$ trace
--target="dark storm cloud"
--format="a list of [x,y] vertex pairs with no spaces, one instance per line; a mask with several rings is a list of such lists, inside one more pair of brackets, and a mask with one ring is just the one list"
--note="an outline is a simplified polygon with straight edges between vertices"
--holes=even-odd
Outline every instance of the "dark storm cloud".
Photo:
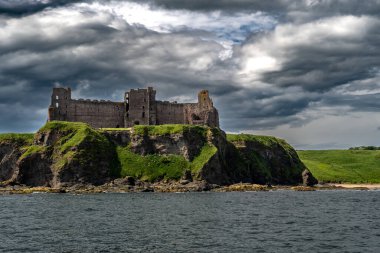
[[[242,1],[215,1],[211,4],[206,1],[144,1],[150,3],[152,10],[177,9],[190,11],[195,20],[198,11],[206,12],[216,10],[232,13],[255,12],[260,11],[270,13],[280,20],[276,27],[254,33],[240,44],[234,44],[229,48],[219,42],[212,29],[204,30],[187,26],[175,27],[166,33],[159,33],[141,25],[134,25],[116,11],[103,8],[122,1],[97,1],[97,5],[76,4],[72,1],[45,2],[37,1],[18,1],[13,3],[13,7],[25,10],[17,13],[0,16],[1,39],[0,44],[0,122],[0,131],[21,131],[34,130],[45,121],[52,86],[72,86],[75,96],[101,99],[122,100],[123,92],[131,88],[153,86],[157,89],[157,99],[170,99],[194,101],[198,90],[209,89],[220,114],[223,129],[231,131],[250,129],[270,129],[285,124],[293,126],[301,125],[319,117],[315,115],[302,115],[311,107],[349,107],[351,111],[375,111],[380,97],[372,91],[378,88],[372,79],[376,77],[380,63],[379,20],[376,16],[380,1],[366,1],[359,6],[356,1]],[[231,50],[231,57],[221,58],[221,52]],[[0,1],[0,9],[7,5],[9,10],[11,1]],[[179,20],[182,13],[174,13]],[[32,12],[28,11],[29,6],[34,6]],[[372,80],[365,83],[360,80]]]
[[218,102],[221,102],[220,106],[221,110],[222,120],[223,125],[226,129],[234,131],[248,129],[270,129],[282,124],[295,124],[295,122],[300,122],[301,119],[295,116],[309,106],[309,104],[321,100],[321,95],[314,93],[307,93],[297,88],[287,88],[282,90],[265,88],[265,90],[255,89],[243,89],[218,97]]
[[[302,86],[305,90],[325,92],[332,88],[357,80],[361,80],[373,76],[372,68],[375,66],[380,66],[380,37],[378,42],[359,42],[356,49],[346,48],[342,44],[339,50],[330,49],[324,50],[315,50],[311,47],[295,48],[292,56],[289,56],[281,70],[272,72],[268,72],[263,75],[263,80],[267,82],[286,87],[293,86]],[[369,48],[368,52],[363,53],[363,48]],[[339,47],[339,42],[335,44]]]
[[0,15],[19,16],[28,15],[42,11],[47,8],[54,8],[66,5],[84,1],[76,0],[52,0],[48,1],[32,0],[0,0]]
[[[264,117],[275,117],[280,125],[285,119],[299,121],[296,116],[309,107],[312,102],[314,106],[347,106],[352,111],[375,111],[379,109],[378,95],[374,93],[363,95],[354,95],[348,94],[362,89],[364,84],[360,80],[369,80],[379,74],[380,60],[380,38],[378,34],[380,27],[379,19],[372,17],[341,16],[310,22],[303,25],[287,24],[278,26],[273,32],[262,35],[257,35],[246,42],[238,52],[243,60],[242,66],[248,76],[255,74],[251,79],[253,83],[258,79],[279,89],[281,94],[286,94],[289,88],[299,87],[299,92],[294,95],[294,99],[287,97],[276,99],[277,94],[273,94],[271,98],[258,99],[258,102],[251,102],[252,108],[259,108],[260,113],[251,111],[243,112],[239,115],[249,118],[249,113],[253,118]],[[256,57],[263,57],[264,70],[261,75],[257,76],[256,65],[247,67],[245,62]],[[348,86],[352,91],[339,90],[339,86],[344,86],[352,83],[357,84]],[[367,87],[367,91],[373,91],[376,87]],[[267,68],[264,64],[266,59],[270,59]],[[262,106],[259,101],[269,101]]]

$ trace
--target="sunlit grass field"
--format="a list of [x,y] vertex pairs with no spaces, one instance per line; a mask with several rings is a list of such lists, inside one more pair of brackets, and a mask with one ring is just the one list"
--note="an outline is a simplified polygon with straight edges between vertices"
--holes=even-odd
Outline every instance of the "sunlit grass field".
[[305,151],[297,151],[300,158],[318,180],[323,182],[340,183],[380,183],[380,150],[309,150]]

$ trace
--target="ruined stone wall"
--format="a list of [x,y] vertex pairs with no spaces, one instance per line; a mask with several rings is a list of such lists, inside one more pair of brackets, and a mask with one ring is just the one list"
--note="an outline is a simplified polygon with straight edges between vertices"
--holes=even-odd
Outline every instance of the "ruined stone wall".
[[218,112],[214,106],[207,90],[204,90],[198,93],[198,103],[181,103],[155,100],[156,91],[149,86],[148,89],[133,89],[125,93],[125,98],[124,102],[118,102],[90,100],[85,100],[81,99],[77,100],[71,99],[71,92],[70,88],[54,88],[49,109],[48,121],[57,120],[79,122],[85,122],[96,128],[110,128],[129,127],[135,125],[183,124],[206,125],[213,127],[219,127],[219,119]]
[[115,128],[124,127],[124,103],[107,101],[103,101],[75,100],[70,100],[68,107],[66,121],[74,121],[85,122],[96,128]]
[[184,104],[172,103],[165,101],[158,101],[156,102],[157,114],[157,122],[155,122],[159,125],[164,124],[186,124],[186,118],[184,114]]
[[71,90],[62,88],[54,88],[51,103],[49,110],[49,114],[48,121],[57,120],[79,122],[84,122],[95,128],[111,128],[124,127],[124,102],[115,102],[100,100],[102,101],[92,100],[82,100],[84,99],[75,100],[71,99]]

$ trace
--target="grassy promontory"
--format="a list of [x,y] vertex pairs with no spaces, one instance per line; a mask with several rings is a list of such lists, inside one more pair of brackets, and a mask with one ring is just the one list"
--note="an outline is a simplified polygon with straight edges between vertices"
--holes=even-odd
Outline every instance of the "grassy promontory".
[[331,183],[351,183],[355,184],[362,183],[380,183],[380,150],[302,150],[296,151],[303,162],[320,182]]
[[0,134],[0,181],[31,186],[44,186],[59,187],[63,185],[84,184],[98,185],[110,182],[116,178],[132,177],[138,180],[152,183],[174,181],[201,181],[216,185],[228,185],[241,182],[248,183],[295,185],[302,183],[302,178],[301,174],[305,167],[299,159],[294,149],[283,140],[273,137],[248,135],[244,134],[236,135],[227,135],[220,129],[203,126],[182,125],[135,126],[130,128],[114,129],[95,129],[84,123],[54,121],[46,123],[36,134]]

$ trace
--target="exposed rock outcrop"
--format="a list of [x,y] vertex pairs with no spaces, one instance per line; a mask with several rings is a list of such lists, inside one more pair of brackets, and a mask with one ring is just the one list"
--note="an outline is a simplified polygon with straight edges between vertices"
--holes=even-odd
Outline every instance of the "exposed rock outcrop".
[[[307,168],[300,160],[295,150],[287,143],[283,140],[274,137],[266,136],[258,136],[243,134],[237,135],[230,135],[229,139],[235,146],[239,152],[231,157],[233,160],[241,166],[246,166],[246,170],[253,182],[263,184],[285,184],[292,185],[302,183],[302,172]],[[239,160],[235,161],[237,157]]]
[[318,182],[318,181],[312,174],[308,169],[306,169],[302,172],[303,184],[305,186],[313,186],[319,183]]

